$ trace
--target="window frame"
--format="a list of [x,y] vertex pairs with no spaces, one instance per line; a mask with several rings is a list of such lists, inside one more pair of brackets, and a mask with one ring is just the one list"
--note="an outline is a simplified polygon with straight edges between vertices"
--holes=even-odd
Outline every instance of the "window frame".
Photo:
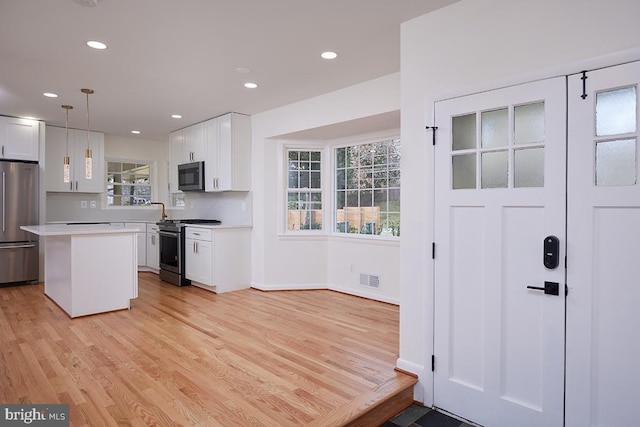
[[[328,181],[327,170],[330,164],[327,158],[329,154],[326,144],[321,145],[304,143],[280,142],[280,147],[279,166],[278,164],[280,188],[279,195],[277,199],[281,218],[279,221],[279,234],[286,236],[327,236],[327,212],[328,206],[327,195]],[[315,151],[320,152],[321,156],[320,163],[320,177],[321,181],[320,188],[312,191],[321,194],[321,228],[317,229],[304,229],[292,230],[288,229],[288,193],[290,189],[288,186],[288,153],[291,151]]]
[[150,205],[110,205],[108,202],[108,188],[109,184],[108,180],[109,174],[108,163],[123,163],[144,164],[149,166],[149,184],[150,192],[149,197],[151,202],[157,200],[158,186],[157,161],[153,160],[135,159],[105,158],[104,165],[105,175],[103,185],[104,190],[102,194],[102,207],[105,209],[113,209],[117,210],[126,209],[157,209],[157,207]]
[[[337,149],[362,145],[378,143],[397,139],[400,143],[400,147],[402,147],[402,143],[399,131],[396,130],[391,132],[384,132],[363,136],[359,138],[346,138],[330,144],[331,158],[331,226],[330,235],[335,238],[354,239],[388,240],[393,241],[400,241],[400,235],[386,235],[359,233],[337,232],[337,196],[338,192],[336,179],[337,169]],[[398,170],[401,172],[401,166],[402,158],[401,156]],[[402,187],[400,181],[400,199],[401,197]],[[398,215],[401,216],[401,209]]]

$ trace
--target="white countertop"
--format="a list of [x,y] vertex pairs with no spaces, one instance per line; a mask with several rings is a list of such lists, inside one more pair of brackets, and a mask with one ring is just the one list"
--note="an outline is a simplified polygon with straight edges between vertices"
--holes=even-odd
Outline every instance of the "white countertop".
[[75,235],[105,234],[128,233],[133,233],[141,231],[135,227],[116,227],[105,224],[89,225],[77,225],[55,224],[47,224],[49,225],[20,226],[21,229],[39,236],[52,236]]
[[220,229],[241,228],[252,228],[252,225],[242,225],[220,224],[211,224],[202,223],[198,224],[186,224],[185,227],[193,227],[211,229]]

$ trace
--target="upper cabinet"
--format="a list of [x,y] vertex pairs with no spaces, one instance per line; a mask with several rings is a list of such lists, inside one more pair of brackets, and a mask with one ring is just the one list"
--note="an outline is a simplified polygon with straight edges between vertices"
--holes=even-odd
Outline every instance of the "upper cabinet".
[[226,191],[249,191],[251,184],[251,116],[235,113],[228,114],[170,133],[170,152],[169,193],[178,193],[178,164],[200,161],[205,161],[205,191],[209,192]]
[[[104,172],[104,134],[96,132],[89,132],[89,140],[88,144],[92,151],[92,178],[87,180],[85,172],[87,141],[87,134],[86,130],[69,129],[69,139],[67,148],[66,132],[65,128],[47,126],[46,131],[45,155],[46,159],[46,191],[55,192],[70,192],[101,193],[105,191],[106,183]],[[63,161],[67,152],[70,159],[70,183],[65,183],[63,177]]]
[[251,184],[251,121],[250,116],[234,113],[230,113],[205,122],[205,130],[207,154],[205,166],[205,191],[249,191]]
[[37,120],[33,120],[0,116],[0,159],[24,160],[39,161],[39,128],[40,124]]
[[203,122],[184,129],[183,161],[182,163],[187,163],[200,161],[204,161],[206,156],[205,139],[205,127]]

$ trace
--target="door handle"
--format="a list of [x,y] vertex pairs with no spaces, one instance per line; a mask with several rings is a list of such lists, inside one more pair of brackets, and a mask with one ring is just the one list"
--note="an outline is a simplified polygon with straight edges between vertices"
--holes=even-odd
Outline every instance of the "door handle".
[[550,295],[559,295],[559,283],[555,282],[551,282],[545,281],[544,283],[544,287],[532,286],[531,285],[527,286],[527,289],[544,291],[545,294]]

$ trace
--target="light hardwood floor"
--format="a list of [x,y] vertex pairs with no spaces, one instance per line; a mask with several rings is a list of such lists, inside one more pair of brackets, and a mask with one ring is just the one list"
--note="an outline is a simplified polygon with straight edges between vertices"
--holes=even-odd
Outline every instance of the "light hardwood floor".
[[132,309],[72,319],[43,294],[43,284],[0,288],[0,403],[69,403],[72,426],[125,425],[279,426],[340,425],[347,421],[350,413],[362,410],[375,396],[413,378],[393,370],[398,354],[398,307],[330,291],[301,291],[263,292],[250,289],[217,295],[195,287],[180,288],[161,282],[153,273],[140,273],[139,298],[132,301]]

